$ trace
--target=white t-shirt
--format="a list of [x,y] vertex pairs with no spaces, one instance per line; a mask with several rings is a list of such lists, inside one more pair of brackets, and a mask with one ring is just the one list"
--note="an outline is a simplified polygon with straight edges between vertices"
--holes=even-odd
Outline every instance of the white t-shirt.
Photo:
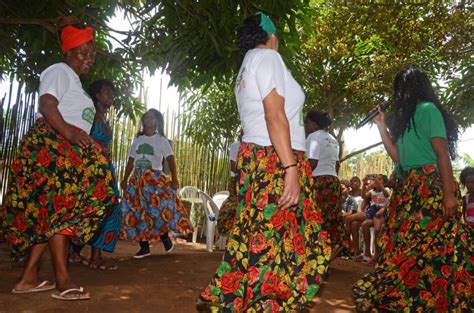
[[[369,192],[371,197],[370,201],[370,205],[374,205],[375,204],[381,206],[385,206],[388,202],[390,198],[390,196],[389,197],[385,197],[383,193],[383,191],[378,192],[372,189]],[[385,189],[388,193],[390,195],[390,189],[386,188]]]
[[[237,160],[238,153],[240,146],[240,141],[235,141],[237,142],[232,143],[231,147],[230,145],[229,158],[230,160],[236,162]],[[230,173],[231,177],[234,177],[236,175],[235,173],[231,171]]]
[[134,158],[134,167],[143,168],[152,168],[155,170],[163,170],[162,164],[164,159],[173,154],[171,146],[168,140],[164,137],[158,134],[151,136],[141,135],[136,138],[135,139],[132,144],[129,155],[130,157]]
[[82,87],[79,76],[65,63],[56,63],[42,72],[40,77],[39,96],[49,94],[55,97],[58,101],[58,109],[63,118],[66,122],[83,130],[90,134],[95,115],[95,108],[92,100]]
[[263,99],[274,89],[281,96],[285,99],[284,109],[289,123],[290,136],[292,149],[296,150],[305,151],[305,142],[303,114],[302,110],[305,98],[304,92],[288,70],[279,53],[271,49],[265,49],[258,48],[247,51],[237,77],[235,91],[237,103],[244,134],[241,141],[253,143],[263,146],[270,146],[271,143],[264,115]]
[[318,130],[310,134],[309,134],[306,140],[306,148],[308,159],[313,159],[318,161],[317,167],[313,171],[313,176],[322,176],[324,175],[337,176],[336,168],[336,164],[339,159],[339,145],[336,139],[332,135],[327,132],[323,130]]

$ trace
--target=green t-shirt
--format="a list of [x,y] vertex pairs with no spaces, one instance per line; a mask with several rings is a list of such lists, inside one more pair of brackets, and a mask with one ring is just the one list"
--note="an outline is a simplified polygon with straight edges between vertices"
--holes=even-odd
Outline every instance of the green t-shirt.
[[416,133],[414,127],[405,131],[404,135],[397,140],[397,145],[400,158],[400,164],[404,170],[415,168],[427,165],[436,165],[437,163],[436,155],[431,144],[431,139],[435,137],[447,139],[446,129],[443,117],[440,111],[433,102],[420,102],[417,106],[414,119],[416,127]]

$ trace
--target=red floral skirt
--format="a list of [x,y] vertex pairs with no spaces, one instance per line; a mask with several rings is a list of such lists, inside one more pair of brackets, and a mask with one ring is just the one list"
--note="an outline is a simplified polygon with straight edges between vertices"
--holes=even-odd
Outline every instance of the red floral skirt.
[[31,129],[23,138],[16,158],[12,164],[10,181],[1,215],[5,238],[11,248],[12,258],[16,260],[21,260],[26,256],[31,246],[46,241],[54,235],[65,230],[70,230],[78,244],[84,244],[91,238],[103,218],[106,207],[115,205],[116,199],[112,183],[113,179],[109,167],[109,162],[102,153],[100,146],[96,144],[88,149],[81,149],[78,145],[73,145],[54,130],[42,119],[38,119]]
[[225,312],[273,312],[299,310],[314,297],[322,284],[323,276],[326,272],[331,253],[327,233],[321,230],[321,214],[310,195],[311,171],[309,163],[302,152],[294,151],[298,165],[301,190],[299,205],[282,211],[277,204],[283,191],[285,174],[280,161],[273,147],[263,147],[248,143],[241,143],[237,164],[239,181],[237,213],[235,223],[230,233],[225,253],[211,282],[201,294],[200,299]]
[[344,248],[344,254],[348,254],[352,248],[352,246],[349,235],[346,232],[344,224],[344,219],[342,213],[342,206],[343,202],[342,197],[342,191],[339,179],[335,176],[326,175],[328,176],[318,176],[314,177],[313,194],[316,204],[320,207],[323,220],[323,229],[327,231],[328,233],[333,247],[337,245]]
[[375,270],[358,281],[353,288],[353,297],[357,310],[361,312],[381,311],[400,312],[472,312],[473,302],[473,257],[468,251],[467,234],[462,214],[461,199],[458,192],[459,204],[456,216],[450,219],[444,218],[442,210],[442,180],[434,165],[410,170],[399,183],[392,196],[385,231],[381,235],[379,242],[381,252]]

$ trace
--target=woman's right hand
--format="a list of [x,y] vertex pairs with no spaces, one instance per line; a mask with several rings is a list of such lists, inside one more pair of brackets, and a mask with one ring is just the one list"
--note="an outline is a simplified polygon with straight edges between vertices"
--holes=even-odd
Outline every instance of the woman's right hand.
[[380,127],[384,125],[385,123],[385,115],[384,113],[379,106],[375,109],[378,110],[379,114],[375,115],[372,121],[378,126]]
[[85,131],[81,130],[80,131],[76,131],[70,136],[69,140],[72,144],[76,144],[80,146],[79,147],[83,149],[88,147],[94,142],[93,140]]
[[298,204],[300,192],[301,192],[299,182],[299,174],[298,167],[292,167],[285,170],[284,186],[283,193],[279,200],[279,204],[281,209],[286,209],[290,207]]

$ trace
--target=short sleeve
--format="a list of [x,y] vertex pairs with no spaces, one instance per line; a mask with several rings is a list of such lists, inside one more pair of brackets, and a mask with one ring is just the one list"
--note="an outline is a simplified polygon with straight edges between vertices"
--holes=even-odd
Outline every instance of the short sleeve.
[[230,148],[229,157],[230,160],[235,162],[237,159],[238,151],[240,147],[240,142],[234,142],[231,146]]
[[133,142],[130,149],[129,153],[129,157],[136,159],[137,156],[136,151],[138,143],[137,137]]
[[320,159],[321,147],[318,140],[316,138],[312,137],[313,138],[309,138],[307,147],[307,151],[308,159],[318,160]]
[[70,78],[68,74],[65,69],[59,66],[55,66],[55,67],[47,69],[42,75],[40,79],[39,94],[41,96],[47,94],[54,96],[59,102],[62,98],[69,88],[70,84]]
[[430,139],[435,137],[447,139],[447,134],[444,120],[442,114],[435,104],[430,103],[429,105],[425,107],[422,116],[422,125],[425,125],[427,134]]
[[278,53],[273,51],[269,51],[269,52],[265,54],[260,62],[256,68],[256,82],[261,98],[264,99],[274,88],[280,96],[285,97],[285,68],[281,57]]
[[160,149],[165,159],[169,156],[174,155],[172,148],[169,141],[165,138],[164,137],[160,137]]

